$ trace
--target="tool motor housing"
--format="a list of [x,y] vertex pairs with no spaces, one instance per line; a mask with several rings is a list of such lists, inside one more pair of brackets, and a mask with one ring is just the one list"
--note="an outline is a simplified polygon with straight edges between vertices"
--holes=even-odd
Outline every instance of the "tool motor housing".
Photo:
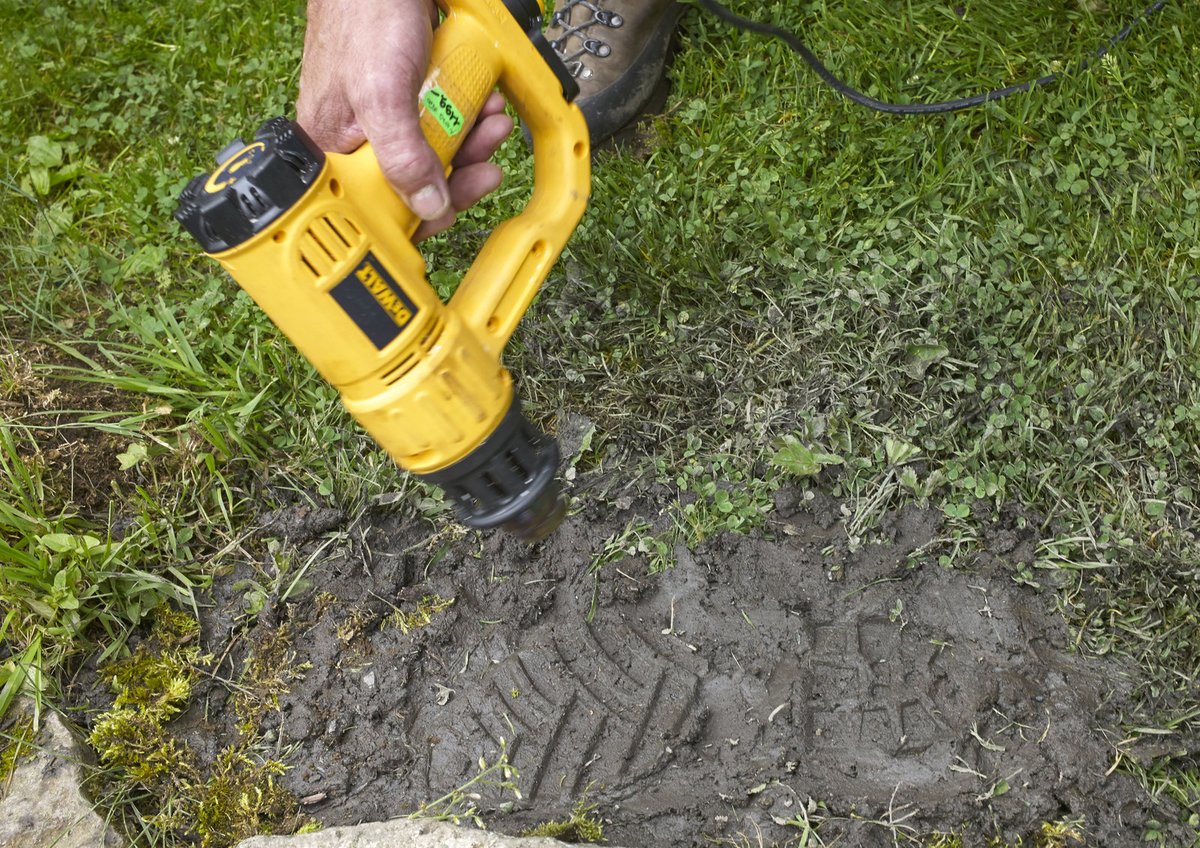
[[573,103],[573,82],[542,38],[536,8],[522,0],[512,10],[494,0],[446,0],[444,21],[435,31],[431,65],[420,96],[420,122],[425,135],[447,169],[490,92],[498,85],[529,127],[534,143],[534,190],[526,209],[494,230],[448,303],[443,303],[426,278],[426,262],[411,240],[420,221],[392,190],[368,144],[349,154],[323,153],[297,124],[280,117],[266,122],[248,145],[237,140],[219,154],[217,170],[193,180],[181,196],[177,218],[257,303],[340,394],[347,409],[400,466],[445,488],[462,521],[477,528],[503,525],[530,539],[546,534],[564,510],[555,479],[558,448],[525,419],[499,355],[585,210],[590,178],[587,127]]

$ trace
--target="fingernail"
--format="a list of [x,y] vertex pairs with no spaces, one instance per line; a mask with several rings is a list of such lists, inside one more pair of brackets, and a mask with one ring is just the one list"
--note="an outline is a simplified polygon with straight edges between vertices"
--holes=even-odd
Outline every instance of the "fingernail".
[[409,205],[412,211],[424,220],[433,220],[444,214],[448,205],[448,200],[440,188],[434,185],[426,185],[411,196]]

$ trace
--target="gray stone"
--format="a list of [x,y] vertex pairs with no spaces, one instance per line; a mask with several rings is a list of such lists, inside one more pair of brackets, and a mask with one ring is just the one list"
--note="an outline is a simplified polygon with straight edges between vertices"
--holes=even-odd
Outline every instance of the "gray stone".
[[351,827],[335,827],[309,834],[286,837],[255,837],[241,842],[236,848],[563,848],[564,843],[546,838],[511,837],[436,821],[399,819],[393,821],[368,824]]
[[[79,789],[88,751],[56,713],[47,712],[42,714],[42,726],[35,743],[36,752],[32,758],[20,762],[9,779],[0,784],[0,848],[115,848],[126,844],[95,810]],[[27,712],[32,708],[28,701],[17,703],[14,710]]]

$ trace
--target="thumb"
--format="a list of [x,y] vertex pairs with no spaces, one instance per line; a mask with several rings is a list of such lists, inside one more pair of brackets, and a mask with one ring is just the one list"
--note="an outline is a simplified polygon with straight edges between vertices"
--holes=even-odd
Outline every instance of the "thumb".
[[422,134],[418,118],[418,96],[429,60],[432,30],[429,16],[422,3],[400,3],[393,7],[392,37],[386,40],[389,58],[365,72],[355,107],[356,118],[366,138],[370,142],[384,174],[412,211],[424,220],[434,220],[452,212],[452,207],[444,167]]

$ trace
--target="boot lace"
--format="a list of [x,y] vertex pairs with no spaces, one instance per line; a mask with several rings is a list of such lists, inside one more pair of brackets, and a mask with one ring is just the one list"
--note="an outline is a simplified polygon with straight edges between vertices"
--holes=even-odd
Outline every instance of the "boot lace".
[[[607,58],[611,53],[611,46],[604,40],[588,32],[595,26],[612,29],[620,28],[624,22],[623,17],[615,12],[601,7],[588,0],[565,0],[562,6],[555,10],[552,23],[562,29],[562,33],[550,45],[560,55],[573,77],[587,80],[592,74],[592,70],[586,66],[585,61],[588,57]],[[580,14],[575,14],[577,8]]]

